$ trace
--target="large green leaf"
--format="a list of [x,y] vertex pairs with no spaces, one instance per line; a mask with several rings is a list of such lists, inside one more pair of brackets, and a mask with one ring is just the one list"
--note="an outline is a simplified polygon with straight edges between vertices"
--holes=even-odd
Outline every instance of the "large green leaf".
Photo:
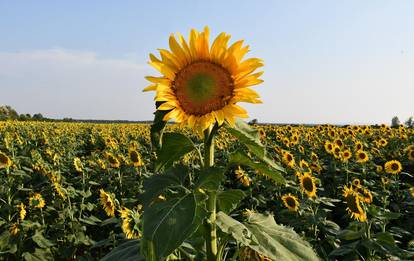
[[180,159],[181,157],[195,149],[195,145],[189,138],[182,134],[178,133],[165,133],[163,136],[162,146],[159,151],[157,160],[155,166],[156,171],[158,171],[165,166],[167,168],[172,165],[175,161]]
[[188,175],[188,168],[184,166],[180,165],[168,169],[162,174],[155,174],[150,177],[144,181],[144,186],[145,192],[139,196],[142,203],[145,207],[151,203],[158,196],[169,187],[183,184],[185,179]]
[[153,204],[145,209],[143,216],[143,230],[144,238],[154,244],[154,249],[156,254],[159,258],[163,258],[167,256],[183,243],[188,236],[197,229],[198,225],[197,219],[196,204],[196,200],[194,194],[187,194],[183,196],[158,203]]
[[216,191],[225,177],[224,171],[226,171],[222,168],[214,167],[208,167],[210,168],[205,168],[201,170],[200,171],[199,177],[196,184],[196,188],[201,188],[203,189]]
[[101,261],[139,261],[143,261],[146,259],[144,257],[140,255],[140,244],[139,240],[135,239],[131,239],[133,240],[128,240],[112,250],[112,251],[102,258]]
[[266,163],[262,162],[258,162],[254,161],[248,157],[245,153],[239,150],[235,152],[230,155],[229,164],[230,166],[235,165],[245,165],[255,169],[261,174],[267,178],[268,178],[276,182],[281,184],[285,184],[285,178],[283,177],[279,168],[275,167],[275,163],[273,164]]
[[268,257],[274,260],[284,260],[288,261],[305,260],[320,260],[308,242],[304,240],[291,229],[275,223],[273,216],[254,213],[249,214],[247,222],[241,223],[223,212],[219,212],[217,215],[217,224],[222,231],[229,234],[237,241],[242,244],[251,248],[259,253]]
[[236,208],[237,208],[240,202],[246,195],[242,190],[236,189],[229,189],[231,190],[220,191],[217,195],[217,203],[218,209],[228,214]]
[[266,153],[265,148],[261,143],[260,140],[260,136],[258,132],[255,128],[253,128],[243,121],[239,119],[236,122],[234,127],[227,126],[227,130],[234,136],[243,144],[247,146],[256,156],[260,158],[264,158]]

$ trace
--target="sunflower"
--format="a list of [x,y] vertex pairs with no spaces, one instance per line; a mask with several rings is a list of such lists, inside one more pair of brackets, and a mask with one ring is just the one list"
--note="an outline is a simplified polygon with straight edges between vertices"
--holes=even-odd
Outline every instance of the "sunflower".
[[22,203],[21,202],[18,206],[19,210],[19,216],[21,221],[23,221],[25,218],[27,213],[26,208],[26,206]]
[[235,174],[236,180],[240,182],[244,187],[249,187],[250,185],[250,181],[249,177],[248,177],[243,169],[239,166],[238,169],[235,170]]
[[361,142],[359,141],[358,140],[355,144],[355,150],[358,151],[359,151],[363,149],[363,146]]
[[239,252],[239,260],[242,261],[272,261],[271,259],[265,256],[260,254],[256,251],[252,249],[249,247],[242,247]]
[[139,212],[135,210],[131,210],[125,207],[124,207],[119,211],[121,214],[122,224],[121,229],[122,227],[122,230],[126,236],[126,238],[131,239],[139,238],[141,237],[141,233],[139,225],[141,224],[140,219],[141,216]]
[[78,157],[75,157],[73,161],[73,165],[74,165],[76,171],[79,172],[83,172],[83,165],[81,161]]
[[359,179],[357,178],[355,178],[355,180],[354,178],[352,182],[353,186],[358,187],[360,187],[361,183]]
[[7,168],[11,167],[12,163],[11,159],[4,153],[0,151],[0,169]]
[[243,46],[243,41],[237,41],[228,48],[229,35],[223,32],[214,41],[210,47],[209,40],[209,30],[207,26],[202,33],[194,29],[190,31],[189,43],[178,33],[179,43],[173,34],[168,40],[171,51],[160,49],[161,60],[151,54],[149,63],[161,73],[163,77],[146,77],[152,84],[143,91],[156,91],[155,101],[164,103],[156,109],[163,111],[169,111],[164,117],[164,122],[172,119],[184,126],[185,125],[200,132],[216,122],[220,125],[226,122],[233,126],[235,122],[235,117],[248,118],[247,112],[235,103],[239,102],[260,103],[258,94],[248,87],[264,82],[259,78],[263,72],[253,72],[264,64],[261,59],[251,58],[242,61],[243,57],[249,50],[249,46]]
[[368,161],[369,159],[368,155],[365,151],[361,150],[360,150],[356,152],[356,156],[358,164],[359,163],[364,163]]
[[396,160],[393,160],[386,162],[384,165],[385,172],[391,174],[397,174],[401,172],[402,168],[402,166],[400,162]]
[[347,162],[352,156],[352,154],[350,150],[345,150],[340,153],[342,161]]
[[408,150],[408,158],[410,161],[414,161],[414,149],[410,150]]
[[412,186],[409,190],[412,197],[414,198],[414,186]]
[[300,178],[300,185],[302,189],[307,195],[307,196],[311,198],[316,196],[316,187],[314,177],[313,178],[309,172],[305,172]]
[[282,200],[285,207],[289,209],[289,211],[297,212],[298,211],[299,203],[297,197],[293,195],[290,193],[289,193],[282,196]]
[[353,219],[358,220],[362,222],[366,221],[366,214],[361,206],[360,201],[360,199],[357,192],[352,189],[352,186],[348,187],[344,185],[343,195],[345,199],[347,205],[346,209]]
[[359,196],[361,200],[362,201],[368,204],[371,204],[373,200],[373,198],[372,194],[368,189],[364,188],[358,188],[358,192],[361,194]]
[[9,230],[10,234],[13,236],[17,235],[20,230],[19,225],[16,223],[14,223],[10,225]]
[[316,153],[312,152],[311,153],[311,159],[313,162],[317,162],[319,159],[318,155]]
[[334,146],[331,142],[327,141],[326,141],[324,145],[324,147],[327,153],[331,154],[332,152],[333,154],[333,150]]
[[103,190],[104,189],[100,189],[100,200],[101,204],[104,209],[106,213],[109,217],[114,217],[115,215],[115,204],[113,199],[111,195]]
[[291,167],[292,169],[295,165],[295,160],[292,154],[288,151],[284,151],[283,154],[283,160],[287,166]]
[[388,185],[390,183],[390,179],[386,177],[381,177],[381,181],[383,185]]
[[144,165],[143,161],[142,161],[140,153],[135,149],[134,148],[130,148],[129,151],[129,158],[132,166],[137,167],[139,167]]
[[34,193],[29,199],[29,203],[32,207],[41,209],[45,206],[45,202],[41,194],[37,193]]
[[109,163],[112,168],[119,168],[120,166],[120,162],[119,160],[114,154],[110,153],[106,153],[106,156]]
[[383,171],[383,167],[380,165],[376,165],[376,171],[377,173],[381,173]]
[[62,191],[62,186],[57,182],[53,182],[53,186],[57,194],[64,200],[67,198],[63,190]]

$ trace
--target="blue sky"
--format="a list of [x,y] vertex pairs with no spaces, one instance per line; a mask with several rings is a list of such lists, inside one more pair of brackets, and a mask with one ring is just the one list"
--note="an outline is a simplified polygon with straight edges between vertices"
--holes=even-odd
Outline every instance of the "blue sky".
[[244,39],[252,47],[249,55],[262,58],[265,62],[264,83],[256,88],[265,103],[261,105],[246,105],[252,117],[264,122],[293,123],[375,123],[388,122],[396,114],[403,120],[414,114],[414,18],[414,1],[200,1],[0,1],[0,88],[2,92],[0,104],[9,104],[22,113],[40,112],[49,117],[144,120],[151,119],[153,110],[153,93],[144,93],[140,91],[146,84],[143,76],[158,74],[147,63],[149,53],[167,47],[169,34],[173,32],[180,32],[187,36],[191,28],[201,29],[207,24],[214,36],[223,31],[230,33],[233,40]]

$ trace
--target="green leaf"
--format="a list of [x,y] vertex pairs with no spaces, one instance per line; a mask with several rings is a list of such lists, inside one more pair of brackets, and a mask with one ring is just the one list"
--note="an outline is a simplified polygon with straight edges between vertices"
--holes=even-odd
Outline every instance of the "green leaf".
[[23,258],[27,261],[43,261],[54,260],[53,257],[53,255],[49,249],[42,249],[36,248],[34,253],[24,252],[22,255]]
[[265,148],[261,143],[260,140],[260,136],[258,132],[259,131],[254,128],[253,128],[243,121],[239,119],[236,122],[234,127],[227,126],[227,130],[234,136],[243,144],[247,146],[256,156],[260,158],[264,158],[266,153]]
[[229,164],[229,166],[236,165],[245,165],[255,169],[258,171],[264,176],[280,184],[285,184],[285,179],[282,175],[280,169],[272,165],[261,162],[256,162],[249,158],[244,152],[240,151],[236,151],[230,155]]
[[163,136],[162,146],[158,154],[158,158],[155,165],[155,170],[158,171],[165,166],[167,168],[172,165],[175,161],[180,159],[181,157],[195,149],[195,145],[189,138],[182,134],[178,133],[165,133]]
[[185,179],[188,175],[188,168],[184,166],[176,166],[167,170],[162,174],[155,174],[150,177],[144,181],[144,186],[145,192],[139,196],[140,199],[144,207],[148,206],[151,202],[170,186],[175,186],[183,184]]
[[[167,123],[166,121],[163,121],[163,117],[170,111],[162,111],[156,110],[154,114],[154,118],[153,123],[150,130],[151,134],[151,142],[153,149],[153,151],[157,151],[157,152],[161,149],[162,143],[162,138],[164,129]],[[156,108],[158,108],[163,102],[156,102]]]
[[284,260],[288,261],[292,260],[320,260],[308,242],[304,240],[292,229],[276,224],[273,216],[254,213],[249,214],[247,222],[241,223],[222,212],[217,213],[217,224],[222,231],[233,236],[234,239],[240,243],[251,248],[261,254],[268,257],[273,260]]
[[225,177],[224,170],[223,168],[214,167],[210,167],[201,170],[199,176],[199,178],[196,184],[196,188],[200,188],[213,191],[219,190],[218,189],[221,183]]
[[54,244],[47,239],[43,236],[41,231],[37,230],[36,230],[35,234],[32,236],[32,240],[41,248],[48,248],[54,245]]
[[360,228],[362,229],[355,231],[356,230],[345,229],[341,231],[338,233],[338,237],[341,239],[349,240],[353,240],[360,239],[365,233],[364,229]]
[[133,261],[145,261],[144,257],[140,255],[140,242],[137,238],[132,240],[128,240],[112,250],[112,251],[102,258],[101,261]]
[[194,221],[196,220],[196,200],[194,194],[187,194],[187,195],[162,202],[153,204],[146,208],[143,215],[143,232],[145,240],[153,242],[156,255],[160,258],[165,258],[178,247],[179,247],[190,234],[198,228]]
[[222,191],[217,194],[217,203],[218,209],[222,211],[227,214],[237,208],[240,202],[246,195],[242,190],[236,189],[229,189],[231,190]]

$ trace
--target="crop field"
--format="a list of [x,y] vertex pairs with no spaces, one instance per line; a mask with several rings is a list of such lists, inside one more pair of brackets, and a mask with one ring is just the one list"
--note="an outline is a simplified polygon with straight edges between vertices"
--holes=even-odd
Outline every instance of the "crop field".
[[[310,251],[323,260],[414,260],[414,129],[401,126],[394,128],[386,126],[275,126],[271,125],[239,126],[238,132],[230,128],[221,128],[213,141],[214,145],[213,156],[218,167],[203,171],[203,141],[201,136],[175,125],[167,125],[163,133],[161,150],[156,153],[150,124],[107,124],[24,122],[7,121],[0,123],[0,260],[94,260],[104,257],[115,247],[130,242],[146,247],[141,238],[151,239],[154,244],[148,244],[160,255],[172,260],[199,260],[204,247],[200,230],[204,225],[194,225],[205,209],[203,198],[213,186],[217,193],[217,232],[220,236],[218,253],[240,260],[270,260],[265,254],[276,235],[263,239],[256,230],[266,231],[266,224],[277,224],[281,238],[278,250],[279,257],[290,256],[299,261]],[[177,239],[166,241],[163,231],[173,224],[180,231],[191,229],[185,233],[175,232]],[[164,208],[173,209],[169,202],[186,205],[176,210],[176,216],[168,216],[163,212]],[[255,247],[253,238],[261,243],[262,249]],[[140,251],[132,249],[133,254],[140,260]],[[260,148],[264,148],[266,156],[260,158]],[[245,231],[239,232],[236,227],[243,224]],[[154,221],[158,226],[152,230]]]

